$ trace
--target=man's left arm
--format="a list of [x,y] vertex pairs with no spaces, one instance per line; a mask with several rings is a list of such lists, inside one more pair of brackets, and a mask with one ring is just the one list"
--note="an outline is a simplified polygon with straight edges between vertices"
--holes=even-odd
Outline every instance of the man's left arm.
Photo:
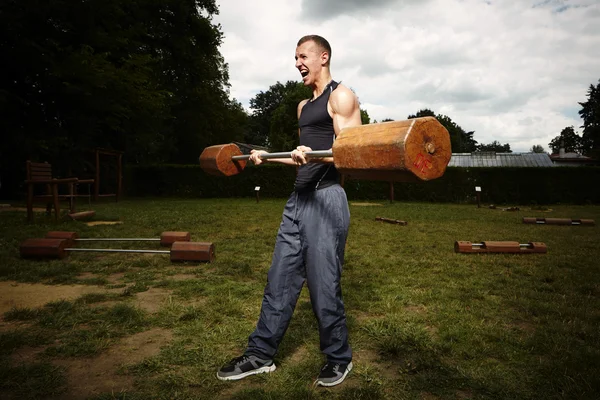
[[334,129],[336,136],[341,132],[341,130],[347,127],[362,125],[359,104],[357,96],[348,88],[340,84],[337,89],[332,92],[328,106],[330,109],[333,121]]

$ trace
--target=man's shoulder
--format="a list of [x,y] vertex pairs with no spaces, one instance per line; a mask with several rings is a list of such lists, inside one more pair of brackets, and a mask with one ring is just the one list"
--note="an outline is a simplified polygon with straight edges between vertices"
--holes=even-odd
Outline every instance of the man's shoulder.
[[337,88],[331,93],[329,100],[329,105],[334,113],[339,113],[346,114],[353,111],[356,107],[357,109],[358,99],[355,93],[349,88],[344,85],[339,84]]
[[353,90],[346,86],[342,83],[339,83],[335,90],[332,92],[332,96],[349,96],[356,97],[356,95]]
[[357,97],[355,93],[351,89],[344,85],[340,83],[335,90],[333,90],[330,96],[330,100],[335,102],[342,101],[354,101]]
[[300,111],[304,106],[305,105],[309,102],[310,99],[305,99],[301,101],[298,104],[298,111]]

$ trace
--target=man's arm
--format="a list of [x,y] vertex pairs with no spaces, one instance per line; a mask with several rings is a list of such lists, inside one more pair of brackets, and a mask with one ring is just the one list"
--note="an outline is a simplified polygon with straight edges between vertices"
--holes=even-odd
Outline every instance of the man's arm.
[[[259,154],[267,152],[263,151],[258,151],[252,150],[250,159],[255,165],[259,165],[264,162],[272,162],[295,166],[299,164],[299,163],[295,161],[291,158],[279,158],[264,160],[259,159]],[[308,101],[308,99],[302,101],[298,104],[297,111],[297,116],[299,120],[301,113],[303,107]],[[298,134],[300,135],[300,130],[298,130]]]
[[332,92],[328,105],[328,109],[332,116],[336,137],[341,131],[341,130],[347,127],[362,125],[359,104],[357,96],[348,88],[340,84],[337,89]]

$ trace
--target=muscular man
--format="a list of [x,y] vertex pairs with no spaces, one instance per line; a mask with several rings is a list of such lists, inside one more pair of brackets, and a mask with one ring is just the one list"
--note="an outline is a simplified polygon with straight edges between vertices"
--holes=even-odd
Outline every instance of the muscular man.
[[[218,371],[217,377],[222,380],[237,380],[253,374],[271,372],[276,368],[273,358],[288,326],[303,285],[307,281],[313,311],[318,321],[320,338],[320,349],[328,358],[315,383],[324,386],[333,386],[341,383],[352,368],[352,353],[349,345],[345,313],[340,284],[346,239],[349,225],[349,211],[346,195],[339,183],[339,175],[330,157],[307,163],[305,151],[331,149],[335,137],[343,128],[361,124],[358,99],[350,89],[332,80],[330,72],[331,48],[328,42],[320,36],[311,35],[301,38],[297,45],[295,59],[304,84],[312,88],[313,98],[301,102],[298,107],[300,146],[291,152],[291,159],[272,159],[267,161],[299,166],[294,190],[284,209],[262,303],[260,317],[255,330],[250,336],[244,355],[233,359]],[[253,151],[250,158],[256,164],[261,164],[260,151]]]

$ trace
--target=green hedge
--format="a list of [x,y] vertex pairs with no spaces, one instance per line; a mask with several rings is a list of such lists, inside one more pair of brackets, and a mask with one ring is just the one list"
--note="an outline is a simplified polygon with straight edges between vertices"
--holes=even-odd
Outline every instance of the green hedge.
[[[508,204],[551,204],[562,203],[579,204],[600,203],[600,167],[510,168],[467,168],[449,167],[443,177],[429,182],[415,183],[394,183],[394,199],[401,201],[458,202],[475,202],[475,186],[482,186],[481,201],[485,203]],[[205,174],[197,165],[157,165],[153,166],[130,166],[126,168],[125,184],[126,194],[130,196],[145,196],[208,197],[255,197],[255,186],[260,186],[260,197],[286,197],[292,192],[296,168],[280,165],[248,166],[241,174],[230,177],[216,177]],[[389,199],[390,187],[388,182],[366,181],[346,179],[344,186],[350,200],[380,200]]]

